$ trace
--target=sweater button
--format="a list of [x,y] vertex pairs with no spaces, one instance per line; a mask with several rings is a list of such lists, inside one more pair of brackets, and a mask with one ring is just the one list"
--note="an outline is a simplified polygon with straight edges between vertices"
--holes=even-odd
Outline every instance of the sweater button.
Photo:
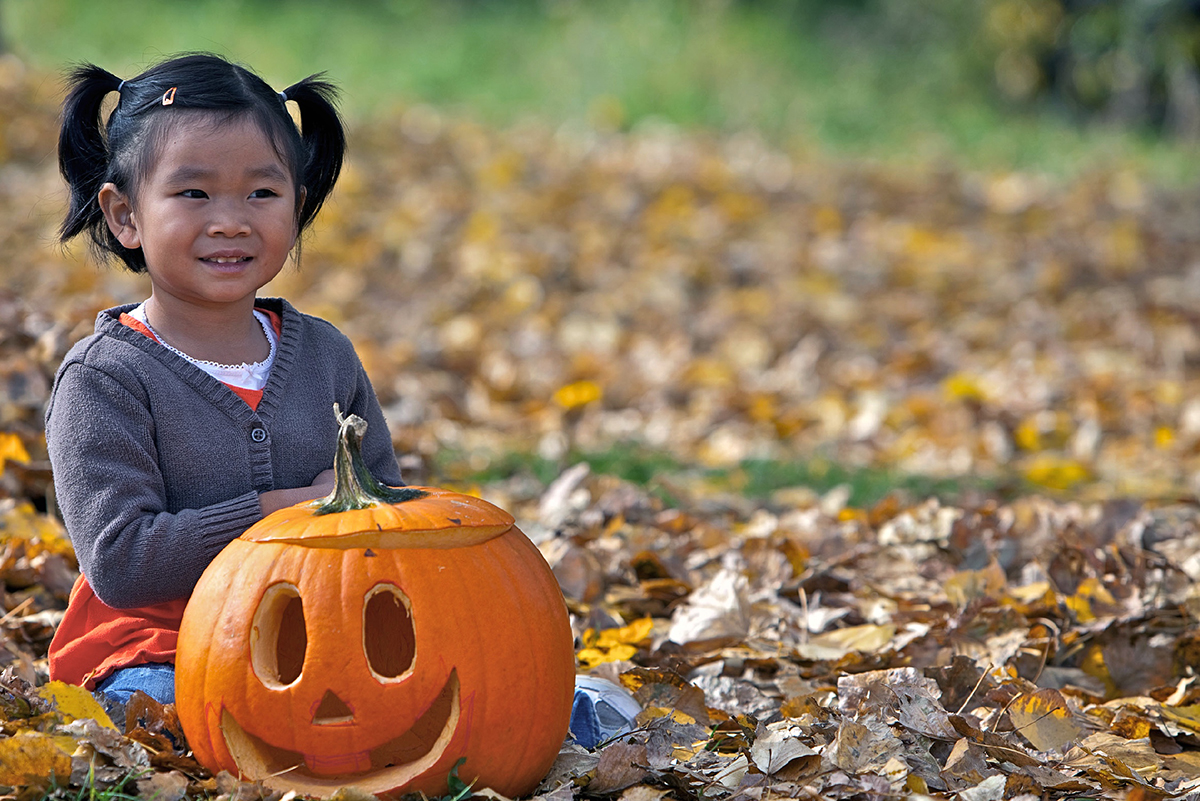
[[267,432],[265,428],[259,427],[255,427],[250,431],[251,439],[256,443],[263,443],[267,438]]

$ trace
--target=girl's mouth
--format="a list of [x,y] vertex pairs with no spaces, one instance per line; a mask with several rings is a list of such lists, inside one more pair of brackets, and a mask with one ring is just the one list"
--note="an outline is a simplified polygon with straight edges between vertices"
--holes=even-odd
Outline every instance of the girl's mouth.
[[201,260],[211,263],[221,265],[236,264],[250,261],[252,257],[244,256],[242,257],[212,257],[202,258]]

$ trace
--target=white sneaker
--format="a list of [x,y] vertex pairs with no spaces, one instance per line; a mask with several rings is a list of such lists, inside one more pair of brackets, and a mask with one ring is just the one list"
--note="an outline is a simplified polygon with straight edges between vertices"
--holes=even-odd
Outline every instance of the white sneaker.
[[608,680],[593,676],[577,675],[575,679],[575,693],[570,722],[570,733],[578,744],[589,749],[631,730],[642,708],[631,694],[622,687]]

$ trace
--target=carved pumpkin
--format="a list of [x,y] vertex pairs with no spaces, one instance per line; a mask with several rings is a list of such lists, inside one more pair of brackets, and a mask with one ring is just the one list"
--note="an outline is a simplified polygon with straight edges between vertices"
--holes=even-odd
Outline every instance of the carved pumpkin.
[[274,788],[320,797],[348,784],[383,797],[418,791],[434,796],[446,793],[448,774],[460,759],[459,777],[512,797],[528,794],[549,769],[567,733],[574,682],[574,656],[567,612],[559,587],[543,558],[506,512],[480,499],[434,488],[387,488],[371,478],[358,449],[366,422],[341,415],[336,487],[328,498],[276,512],[249,529],[216,557],[197,584],[182,621],[177,652],[176,693],[178,714],[197,761],[215,772],[223,769]]

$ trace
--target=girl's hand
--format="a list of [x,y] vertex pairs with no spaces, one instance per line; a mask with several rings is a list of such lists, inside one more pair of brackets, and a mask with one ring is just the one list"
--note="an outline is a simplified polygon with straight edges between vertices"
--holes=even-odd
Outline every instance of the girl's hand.
[[318,474],[310,486],[288,489],[273,490],[258,494],[263,517],[275,511],[300,503],[326,496],[333,489],[335,472],[331,469],[327,469]]
[[322,493],[317,498],[327,494],[333,489],[335,481],[335,471],[332,469],[327,469],[318,474],[312,483],[312,488],[322,488]]

